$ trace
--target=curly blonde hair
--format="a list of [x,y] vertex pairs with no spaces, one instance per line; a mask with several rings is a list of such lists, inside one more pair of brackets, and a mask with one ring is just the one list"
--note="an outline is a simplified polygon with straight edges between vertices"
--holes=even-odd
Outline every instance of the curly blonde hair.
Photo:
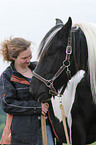
[[31,42],[26,40],[22,38],[12,38],[14,39],[10,38],[9,40],[5,40],[1,43],[1,47],[0,52],[3,56],[3,60],[7,61],[10,62],[8,61],[13,61],[12,57],[15,58],[17,58],[20,52],[24,51],[25,50],[29,47],[30,47],[31,43]]

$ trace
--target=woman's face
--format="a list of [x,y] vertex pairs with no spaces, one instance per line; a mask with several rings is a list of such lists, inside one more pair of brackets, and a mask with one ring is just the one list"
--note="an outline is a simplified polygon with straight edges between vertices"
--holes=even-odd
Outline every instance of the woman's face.
[[21,52],[20,52],[19,56],[15,59],[14,58],[15,64],[16,65],[23,67],[26,67],[30,65],[30,60],[32,57],[32,53],[30,47],[25,50]]

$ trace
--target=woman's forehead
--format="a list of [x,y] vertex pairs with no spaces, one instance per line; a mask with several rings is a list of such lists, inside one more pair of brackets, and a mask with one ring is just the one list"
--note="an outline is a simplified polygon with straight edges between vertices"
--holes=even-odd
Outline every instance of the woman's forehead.
[[22,57],[27,57],[32,53],[30,47],[27,48],[27,49],[21,52],[20,52],[19,56]]

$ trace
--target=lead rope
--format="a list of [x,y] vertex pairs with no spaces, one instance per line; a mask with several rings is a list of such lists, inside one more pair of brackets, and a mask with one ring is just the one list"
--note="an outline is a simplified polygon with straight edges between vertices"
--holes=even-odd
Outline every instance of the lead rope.
[[64,108],[62,104],[60,104],[60,107],[62,116],[63,124],[65,132],[66,139],[67,143],[67,145],[70,145],[68,133],[67,128],[65,117]]
[[[46,122],[45,115],[41,114],[41,123],[42,135],[42,139],[43,145],[47,145],[47,135],[46,126]],[[49,108],[49,104],[47,103],[46,104]]]
[[65,115],[64,108],[62,104],[62,94],[63,94],[65,89],[64,88],[66,87],[63,86],[61,90],[58,94],[58,96],[60,99],[60,106],[61,112],[63,123],[63,125],[65,133],[67,144],[67,145],[71,145],[70,144],[68,133],[66,122]]
[[41,123],[42,135],[42,139],[43,145],[47,145],[47,136],[46,127],[46,123],[45,116],[41,114]]

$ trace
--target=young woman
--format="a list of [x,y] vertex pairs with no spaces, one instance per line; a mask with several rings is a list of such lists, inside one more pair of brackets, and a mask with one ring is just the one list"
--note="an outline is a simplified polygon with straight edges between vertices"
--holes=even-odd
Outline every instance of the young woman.
[[[6,40],[2,43],[2,47],[1,51],[4,59],[6,61],[11,61],[10,66],[6,68],[6,69],[2,74],[0,78],[0,92],[1,102],[3,110],[7,113],[7,118],[5,128],[2,136],[1,143],[2,144],[10,144],[10,140],[11,141],[11,145],[36,145],[40,145],[40,139],[41,137],[40,132],[39,119],[38,119],[41,114],[45,115],[46,114],[48,110],[48,106],[46,103],[42,103],[38,102],[35,100],[34,96],[31,95],[29,91],[29,87],[32,75],[32,69],[33,71],[36,65],[35,62],[29,62],[32,57],[31,49],[30,48],[31,42],[26,40],[22,38],[17,38],[11,39],[10,37],[10,40]],[[53,145],[53,141],[51,131],[49,127],[50,133],[49,132],[50,143],[47,144],[49,145],[51,142],[51,145]]]

